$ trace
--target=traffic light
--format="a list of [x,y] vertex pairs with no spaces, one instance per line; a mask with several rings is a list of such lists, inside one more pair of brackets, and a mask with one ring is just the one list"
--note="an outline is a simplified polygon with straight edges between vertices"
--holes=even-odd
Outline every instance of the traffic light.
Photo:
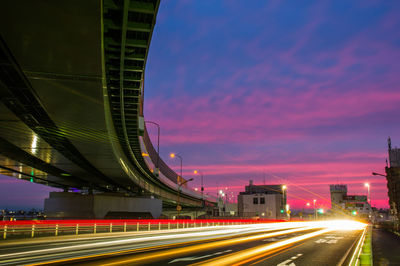
[[282,209],[279,211],[282,213],[284,213],[284,210]]
[[352,215],[357,215],[357,211],[353,210],[355,211],[352,211]]
[[325,213],[324,212],[324,209],[320,208],[322,209],[318,209],[318,213],[321,214]]

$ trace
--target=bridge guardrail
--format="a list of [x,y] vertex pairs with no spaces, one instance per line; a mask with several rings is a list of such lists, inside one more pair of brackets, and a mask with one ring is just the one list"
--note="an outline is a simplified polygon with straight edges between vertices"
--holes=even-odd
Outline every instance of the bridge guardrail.
[[173,220],[167,219],[154,219],[150,220],[134,219],[125,220],[50,220],[14,221],[6,221],[0,222],[0,235],[2,240],[11,239],[40,237],[47,236],[76,235],[87,234],[125,232],[163,230],[180,229],[202,227],[235,225],[244,224],[267,223],[276,221],[269,220],[235,219],[198,219],[194,220],[184,219]]
[[373,265],[372,254],[372,244],[371,246],[372,238],[372,227],[373,226],[369,225],[364,230],[361,236],[358,241],[352,256],[349,263],[349,266],[356,266]]

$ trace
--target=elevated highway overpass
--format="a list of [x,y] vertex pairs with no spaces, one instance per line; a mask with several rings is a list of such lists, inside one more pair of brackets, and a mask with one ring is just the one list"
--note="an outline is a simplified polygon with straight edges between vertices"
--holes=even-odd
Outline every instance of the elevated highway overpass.
[[[113,0],[63,1],[37,1],[20,0],[4,3],[0,12],[0,168],[0,173],[33,182],[69,190],[107,192],[127,196],[153,196],[161,199],[166,207],[176,206],[178,199],[177,191],[179,187],[178,176],[159,156],[153,146],[147,132],[143,112],[144,76],[145,66],[159,5],[158,0],[122,1]],[[204,205],[213,205],[213,198],[202,199],[202,195],[182,185],[179,202],[185,207],[200,207]]]

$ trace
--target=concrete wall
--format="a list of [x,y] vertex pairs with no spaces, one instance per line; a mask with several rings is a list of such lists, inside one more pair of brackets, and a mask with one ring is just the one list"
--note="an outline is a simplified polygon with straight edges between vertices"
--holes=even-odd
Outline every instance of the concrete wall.
[[111,194],[105,194],[83,195],[79,193],[65,192],[50,192],[49,198],[45,199],[44,211],[48,218],[72,218],[89,219],[93,218],[100,219],[104,218],[109,212],[126,213],[127,215],[137,213],[150,213],[154,218],[158,218],[162,212],[162,200],[153,198],[143,198],[127,197]]
[[44,211],[47,217],[52,218],[85,218],[89,219],[91,218],[95,218],[95,215],[93,207],[94,205],[94,200],[93,195],[83,195],[79,193],[67,192],[50,192],[49,197],[45,199],[44,207]]
[[94,211],[97,217],[104,217],[109,211],[118,212],[135,212],[139,213],[150,212],[154,218],[158,218],[162,212],[162,200],[153,198],[139,198],[114,196],[110,196],[106,194],[99,195],[95,195],[94,200]]
[[[283,198],[283,194],[250,194],[246,195],[238,195],[238,212],[239,216],[245,217],[258,216],[261,218],[265,218],[274,219],[282,218],[280,212],[284,205]],[[261,198],[264,198],[265,202],[264,204],[261,204]],[[254,204],[254,198],[257,198],[257,204]]]

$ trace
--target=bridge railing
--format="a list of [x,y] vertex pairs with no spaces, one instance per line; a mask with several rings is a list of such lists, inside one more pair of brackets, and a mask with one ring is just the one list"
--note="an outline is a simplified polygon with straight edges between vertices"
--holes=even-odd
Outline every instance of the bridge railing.
[[168,219],[153,219],[149,220],[135,219],[125,220],[43,220],[21,221],[0,221],[0,235],[3,240],[9,239],[30,238],[48,236],[74,235],[89,234],[125,232],[139,232],[159,230],[183,229],[216,226],[223,226],[249,224],[277,222],[273,220],[233,219],[197,219],[193,220],[185,219],[172,220]]

